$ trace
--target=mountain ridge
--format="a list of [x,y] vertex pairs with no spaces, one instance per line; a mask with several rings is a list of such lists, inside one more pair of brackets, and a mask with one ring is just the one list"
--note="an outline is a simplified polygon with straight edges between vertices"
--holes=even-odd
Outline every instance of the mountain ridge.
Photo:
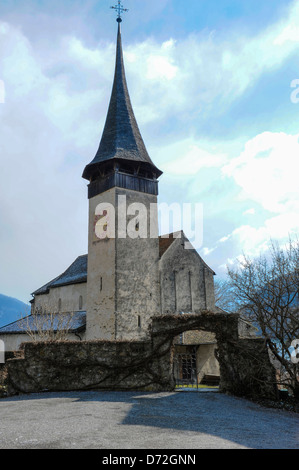
[[3,294],[0,294],[0,327],[7,325],[16,321],[30,313],[30,305],[25,303],[21,301],[16,298],[7,296]]

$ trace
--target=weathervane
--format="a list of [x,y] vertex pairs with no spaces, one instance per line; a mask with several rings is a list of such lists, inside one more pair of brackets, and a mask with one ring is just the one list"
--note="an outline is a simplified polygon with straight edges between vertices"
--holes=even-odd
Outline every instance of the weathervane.
[[120,0],[118,0],[118,4],[116,6],[112,6],[109,8],[116,10],[118,15],[117,20],[118,23],[122,22],[121,14],[124,12],[128,12],[129,10],[124,8]]

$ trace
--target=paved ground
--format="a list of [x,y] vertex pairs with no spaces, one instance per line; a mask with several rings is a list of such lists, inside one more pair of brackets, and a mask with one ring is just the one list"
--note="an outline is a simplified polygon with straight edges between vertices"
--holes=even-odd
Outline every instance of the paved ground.
[[262,448],[266,449],[283,448],[299,449],[299,439],[298,414],[261,407],[248,401],[212,392],[138,393],[134,392],[66,392],[28,395],[0,400],[0,449],[30,448],[125,449],[195,449]]

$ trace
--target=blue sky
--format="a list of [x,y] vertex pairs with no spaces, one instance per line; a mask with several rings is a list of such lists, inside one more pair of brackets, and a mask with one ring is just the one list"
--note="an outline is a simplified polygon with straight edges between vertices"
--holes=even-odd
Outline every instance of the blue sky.
[[[227,265],[232,265],[246,253],[253,257],[266,250],[271,236],[283,245],[290,234],[299,234],[299,194],[298,183],[299,163],[298,122],[299,100],[291,100],[291,82],[299,77],[299,6],[297,1],[267,0],[210,1],[156,0],[146,1],[129,0],[122,2],[130,11],[125,14],[122,30],[126,72],[131,99],[137,120],[151,158],[165,172],[160,180],[159,202],[199,203],[203,205],[203,244],[197,249],[220,278],[225,275]],[[93,159],[101,136],[111,91],[114,69],[116,29],[115,14],[109,7],[115,3],[106,1],[8,0],[0,3],[0,78],[5,84],[5,103],[0,104],[0,154],[1,162],[0,185],[0,292],[27,301],[34,290],[66,269],[77,256],[87,252],[87,200],[86,183],[81,177],[85,165]]]

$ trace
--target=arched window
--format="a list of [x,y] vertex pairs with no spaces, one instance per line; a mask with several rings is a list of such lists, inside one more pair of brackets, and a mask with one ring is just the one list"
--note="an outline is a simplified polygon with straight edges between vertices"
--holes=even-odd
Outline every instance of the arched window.
[[83,306],[83,299],[82,295],[80,295],[79,300],[79,310],[82,310]]

